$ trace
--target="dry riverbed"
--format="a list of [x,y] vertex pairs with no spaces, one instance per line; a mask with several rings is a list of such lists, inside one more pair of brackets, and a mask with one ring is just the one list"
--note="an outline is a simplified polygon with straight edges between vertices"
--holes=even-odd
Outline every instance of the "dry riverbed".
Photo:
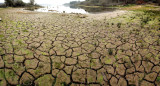
[[128,13],[130,11],[120,10],[117,10],[109,12],[105,13],[93,14],[89,14],[86,16],[90,19],[99,20],[105,19],[109,19],[117,17]]
[[[10,86],[14,85],[31,86],[73,86],[160,86],[160,21],[160,16],[143,12],[116,11],[112,13],[107,14],[91,15],[69,14],[48,13],[44,13],[27,11],[22,11],[22,9],[16,8],[8,8],[6,9],[0,9],[0,18],[2,18],[2,21],[0,21],[0,86]],[[154,17],[147,17],[151,15]]]

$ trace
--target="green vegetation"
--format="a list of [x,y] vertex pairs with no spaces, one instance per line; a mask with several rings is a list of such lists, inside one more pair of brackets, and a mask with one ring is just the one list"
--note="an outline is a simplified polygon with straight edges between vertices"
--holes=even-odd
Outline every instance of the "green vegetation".
[[41,72],[40,68],[37,69],[33,72],[37,75],[41,73]]
[[91,59],[91,65],[92,67],[96,66],[96,59]]
[[103,76],[101,75],[102,76],[98,76],[98,81],[101,83],[103,83]]
[[108,50],[108,54],[111,55],[113,55],[113,49],[109,48]]
[[55,62],[54,66],[56,66],[54,67],[59,69],[61,67],[62,63],[60,62]]
[[132,4],[134,5],[124,6],[111,6],[114,8],[123,9],[121,10],[126,10],[139,11],[151,11],[149,12],[154,11],[158,11],[159,10],[159,6],[149,5],[145,4],[147,5],[138,5]]
[[68,86],[66,82],[62,82],[61,85],[62,86]]
[[20,68],[20,63],[14,63],[13,66],[14,69],[17,70]]
[[16,75],[13,71],[8,71],[7,73],[6,71],[6,77],[8,78],[12,78],[10,79],[14,80]]
[[81,5],[92,6],[111,6],[116,5],[114,6],[119,5],[126,5],[126,7],[131,6],[127,4],[134,4],[132,3],[137,4],[142,4],[147,2],[151,2],[160,4],[160,0],[87,0],[85,1],[80,3]]
[[156,81],[160,82],[160,77],[157,77]]
[[45,75],[41,77],[34,82],[36,82],[36,86],[52,86],[53,83],[55,79],[50,75]]
[[30,0],[30,3],[26,3],[21,0],[5,0],[5,4],[1,4],[0,7],[25,7],[26,10],[31,10],[32,11],[36,9],[43,7],[34,3],[36,2],[34,0]]
[[43,7],[39,5],[33,5],[35,6],[30,5],[30,6],[25,7],[25,10],[28,10],[33,11],[37,9]]
[[[160,82],[160,77],[155,77],[153,76],[159,74],[157,69],[159,68],[159,53],[160,39],[159,41],[160,33],[160,18],[159,14],[158,7],[149,7],[145,5],[128,5],[130,6],[119,7],[125,9],[132,10],[123,15],[121,15],[107,19],[107,17],[102,19],[97,20],[93,18],[94,14],[90,16],[90,14],[85,18],[81,19],[79,14],[65,14],[65,16],[55,13],[45,13],[29,14],[17,13],[19,8],[10,8],[0,12],[0,15],[4,21],[0,23],[1,31],[0,39],[6,38],[4,42],[0,41],[0,50],[0,81],[0,85],[7,83],[3,78],[7,78],[8,82],[15,83],[18,81],[17,78],[22,79],[23,73],[28,71],[28,74],[23,76],[26,77],[32,75],[28,78],[32,80],[22,80],[23,85],[29,86],[33,84],[33,83],[37,86],[52,86],[54,83],[58,86],[65,86],[76,83],[77,85],[82,84],[99,83],[95,85],[107,85],[106,81],[110,82],[114,86],[114,82],[119,78],[120,82],[115,83],[117,85],[124,81],[124,86],[126,79],[130,83],[137,83],[131,79],[135,76],[129,76],[133,74],[137,74],[137,81],[140,80],[140,85],[146,78],[149,82],[153,77],[157,80],[151,83],[155,84]],[[152,77],[143,76],[143,74],[148,73],[153,73]],[[137,71],[142,71],[139,75]],[[33,79],[29,78],[33,76]],[[78,15],[80,17],[75,17]],[[19,18],[23,17],[23,19]]]
[[15,7],[20,7],[25,6],[25,3],[21,0],[15,0],[17,1],[11,0],[5,0],[5,4],[6,6]]
[[0,78],[4,78],[5,73],[4,70],[0,69]]
[[24,86],[32,86],[33,82],[31,80],[27,80],[21,85]]
[[105,60],[105,64],[111,64],[112,62],[112,60],[106,56],[104,59]]

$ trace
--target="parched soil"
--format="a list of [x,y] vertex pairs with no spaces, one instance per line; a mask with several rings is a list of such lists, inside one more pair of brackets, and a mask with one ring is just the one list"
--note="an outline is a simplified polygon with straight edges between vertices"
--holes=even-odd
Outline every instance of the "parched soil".
[[[160,86],[160,21],[160,17],[156,18],[148,18],[146,14],[142,12],[129,12],[126,14],[110,19],[106,19],[106,18],[98,20],[86,17],[83,18],[76,14],[67,14],[49,13],[29,12],[23,11],[18,8],[9,8],[5,9],[0,9],[0,18],[2,18],[2,21],[0,21],[0,86],[16,86],[14,85],[23,86]],[[143,21],[145,19],[149,20]]]
[[108,19],[115,18],[115,17],[123,15],[129,12],[130,11],[120,10],[114,10],[116,11],[106,12],[108,13],[103,12],[105,13],[93,14],[87,14],[88,19],[100,20],[104,19]]

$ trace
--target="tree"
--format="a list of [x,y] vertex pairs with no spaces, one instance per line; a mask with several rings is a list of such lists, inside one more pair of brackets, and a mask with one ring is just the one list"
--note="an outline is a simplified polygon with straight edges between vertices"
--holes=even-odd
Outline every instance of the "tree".
[[160,6],[160,0],[157,0],[157,1]]
[[16,7],[25,6],[25,3],[21,0],[5,0],[6,7],[7,6],[12,7]]
[[35,1],[34,0],[30,0],[30,4],[33,5],[35,4]]
[[25,6],[25,3],[21,0],[15,0],[14,2],[14,6],[17,7]]
[[146,2],[150,2],[157,3],[160,5],[160,0],[86,0],[81,4],[90,5],[94,5],[98,6],[96,5],[101,6],[113,5],[124,4],[132,4],[137,3],[142,4]]
[[5,0],[6,7],[7,6],[13,6],[14,4],[14,0]]

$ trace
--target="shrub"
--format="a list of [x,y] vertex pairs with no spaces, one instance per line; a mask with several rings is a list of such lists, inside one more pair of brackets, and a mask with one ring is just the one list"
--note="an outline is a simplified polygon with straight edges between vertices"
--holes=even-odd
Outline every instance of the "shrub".
[[121,28],[121,23],[118,23],[117,26],[119,28]]
[[113,55],[113,51],[110,47],[108,50],[109,55]]

